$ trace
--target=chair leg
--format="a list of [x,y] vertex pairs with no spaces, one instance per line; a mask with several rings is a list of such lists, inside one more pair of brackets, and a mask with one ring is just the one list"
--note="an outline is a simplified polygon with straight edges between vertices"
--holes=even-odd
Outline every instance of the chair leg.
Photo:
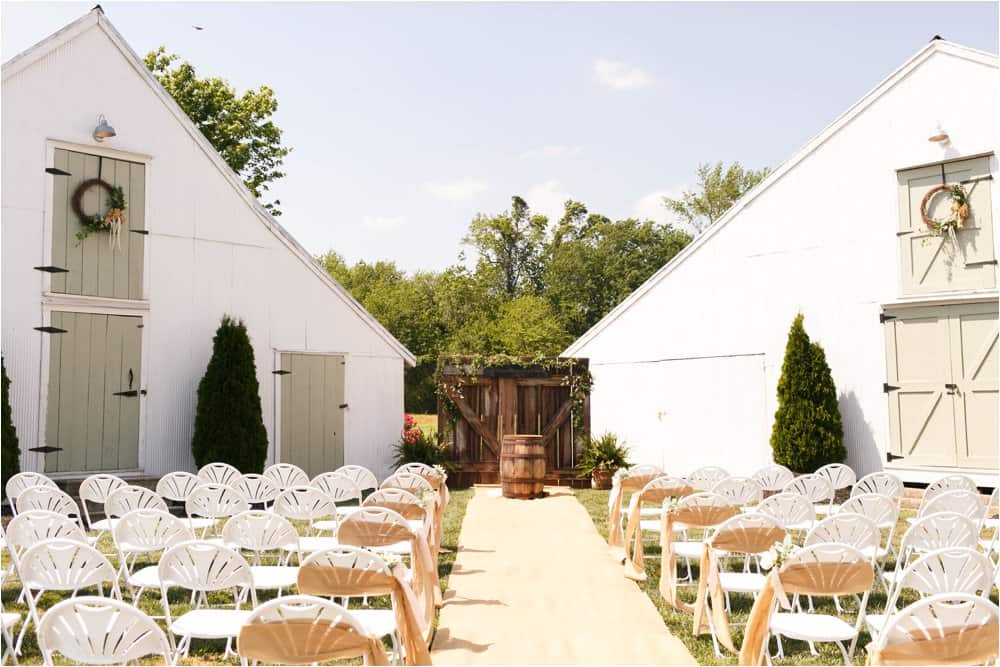
[[810,641],[806,643],[808,643],[810,654],[814,656],[818,656],[819,654],[815,647],[815,646],[814,642]]
[[837,645],[841,652],[844,660],[844,665],[852,665],[851,658],[848,652],[840,641],[836,641],[838,642],[833,642]]

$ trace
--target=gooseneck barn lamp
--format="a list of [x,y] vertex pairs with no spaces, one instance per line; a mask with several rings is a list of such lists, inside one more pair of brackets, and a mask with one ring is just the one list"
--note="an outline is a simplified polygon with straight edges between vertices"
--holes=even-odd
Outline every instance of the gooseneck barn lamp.
[[928,141],[942,145],[946,145],[950,140],[948,133],[943,128],[940,122],[938,122],[931,135],[928,139]]
[[93,135],[94,139],[100,142],[112,137],[116,136],[116,131],[108,122],[104,115],[100,114],[98,121],[98,124],[94,130]]

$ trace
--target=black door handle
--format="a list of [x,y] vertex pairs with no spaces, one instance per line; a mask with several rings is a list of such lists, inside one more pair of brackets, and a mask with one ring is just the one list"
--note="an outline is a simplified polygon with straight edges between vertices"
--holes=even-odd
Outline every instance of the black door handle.
[[893,454],[887,451],[886,456],[886,460],[890,463],[896,460],[905,458],[904,456],[898,455]]
[[957,393],[958,388],[957,384],[953,383],[946,383],[944,386],[949,395],[953,395]]

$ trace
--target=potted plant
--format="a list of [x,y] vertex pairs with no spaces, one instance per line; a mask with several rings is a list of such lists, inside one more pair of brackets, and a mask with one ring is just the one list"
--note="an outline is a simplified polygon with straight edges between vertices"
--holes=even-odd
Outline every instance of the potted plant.
[[598,436],[590,436],[584,445],[578,465],[581,477],[590,477],[592,482],[592,488],[606,490],[611,488],[613,476],[618,469],[630,466],[628,459],[629,451],[627,445],[623,442],[619,442],[618,436],[608,431]]

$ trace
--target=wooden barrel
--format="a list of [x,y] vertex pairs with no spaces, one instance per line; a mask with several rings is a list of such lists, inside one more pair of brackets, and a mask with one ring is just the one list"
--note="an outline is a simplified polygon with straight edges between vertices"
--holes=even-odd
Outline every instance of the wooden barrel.
[[503,496],[508,498],[527,499],[543,497],[545,470],[545,454],[541,436],[512,434],[503,436],[501,449],[500,466],[500,473]]

